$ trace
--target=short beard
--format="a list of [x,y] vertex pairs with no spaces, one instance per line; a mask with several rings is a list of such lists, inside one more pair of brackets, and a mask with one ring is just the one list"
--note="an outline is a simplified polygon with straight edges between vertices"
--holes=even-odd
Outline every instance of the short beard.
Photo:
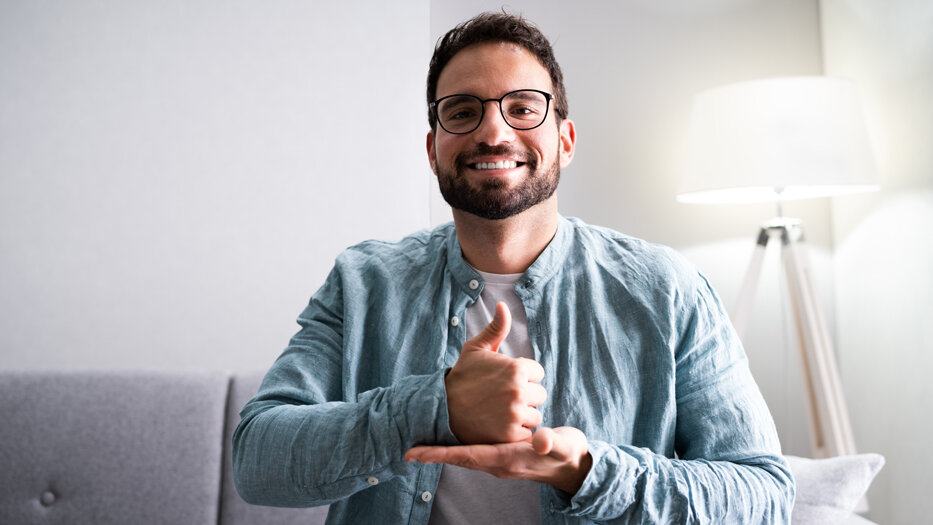
[[[532,154],[518,151],[507,146],[488,146],[480,144],[474,151],[457,155],[453,169],[445,169],[435,160],[440,191],[446,202],[453,208],[490,220],[500,220],[514,216],[550,198],[556,190],[560,179],[559,154],[553,164],[539,170],[536,159]],[[528,174],[515,190],[509,190],[503,180],[493,179],[484,180],[481,187],[473,187],[463,172],[467,169],[468,159],[483,155],[510,156],[521,159],[527,169]]]

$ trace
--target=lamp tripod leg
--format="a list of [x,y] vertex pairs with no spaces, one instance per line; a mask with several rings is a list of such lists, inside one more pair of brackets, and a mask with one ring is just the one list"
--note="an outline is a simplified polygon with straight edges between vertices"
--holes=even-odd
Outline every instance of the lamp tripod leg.
[[782,259],[787,278],[800,346],[802,360],[811,408],[814,417],[817,436],[814,446],[817,457],[829,457],[854,454],[855,449],[853,434],[843,394],[835,355],[826,325],[819,307],[812,279],[812,272],[804,248],[788,231],[782,233]]
[[760,229],[750,263],[741,287],[736,305],[731,316],[733,326],[741,341],[744,335],[748,319],[757,289],[767,247],[770,237],[767,228]]

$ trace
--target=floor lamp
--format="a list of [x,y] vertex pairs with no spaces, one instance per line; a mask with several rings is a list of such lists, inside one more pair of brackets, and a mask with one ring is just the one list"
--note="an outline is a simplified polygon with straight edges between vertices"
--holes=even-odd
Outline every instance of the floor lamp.
[[777,202],[778,218],[762,224],[732,320],[741,338],[760,277],[766,248],[771,240],[779,240],[800,349],[811,423],[810,433],[814,457],[829,457],[856,453],[849,416],[844,399],[831,338],[817,300],[803,240],[803,222],[783,217],[782,204],[785,200],[833,196],[878,189],[868,136],[862,120],[854,84],[830,77],[790,77],[743,82],[706,90],[695,97],[686,157],[678,200],[691,203],[718,203]]

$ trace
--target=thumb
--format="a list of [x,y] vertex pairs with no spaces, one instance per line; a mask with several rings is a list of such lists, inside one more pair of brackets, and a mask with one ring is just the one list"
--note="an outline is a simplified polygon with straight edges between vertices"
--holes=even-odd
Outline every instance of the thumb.
[[540,455],[547,455],[551,453],[554,447],[557,436],[552,428],[542,426],[535,431],[532,437],[532,444],[534,451]]
[[511,315],[508,308],[504,302],[498,302],[496,305],[496,312],[492,321],[476,336],[464,345],[464,350],[477,351],[488,351],[497,352],[500,345],[509,333],[511,326]]
[[587,444],[585,435],[580,430],[570,427],[561,427],[555,428],[541,427],[533,435],[532,442],[533,449],[540,455],[548,455],[558,460],[565,461],[578,457],[587,452]]

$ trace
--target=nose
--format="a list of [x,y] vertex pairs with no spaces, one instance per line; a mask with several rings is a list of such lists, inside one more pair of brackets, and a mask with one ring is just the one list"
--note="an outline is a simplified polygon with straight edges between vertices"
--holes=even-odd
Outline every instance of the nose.
[[502,115],[498,101],[494,100],[488,100],[483,103],[485,105],[483,118],[479,126],[472,134],[474,138],[477,142],[493,145],[513,141],[515,134],[515,129],[508,125]]

